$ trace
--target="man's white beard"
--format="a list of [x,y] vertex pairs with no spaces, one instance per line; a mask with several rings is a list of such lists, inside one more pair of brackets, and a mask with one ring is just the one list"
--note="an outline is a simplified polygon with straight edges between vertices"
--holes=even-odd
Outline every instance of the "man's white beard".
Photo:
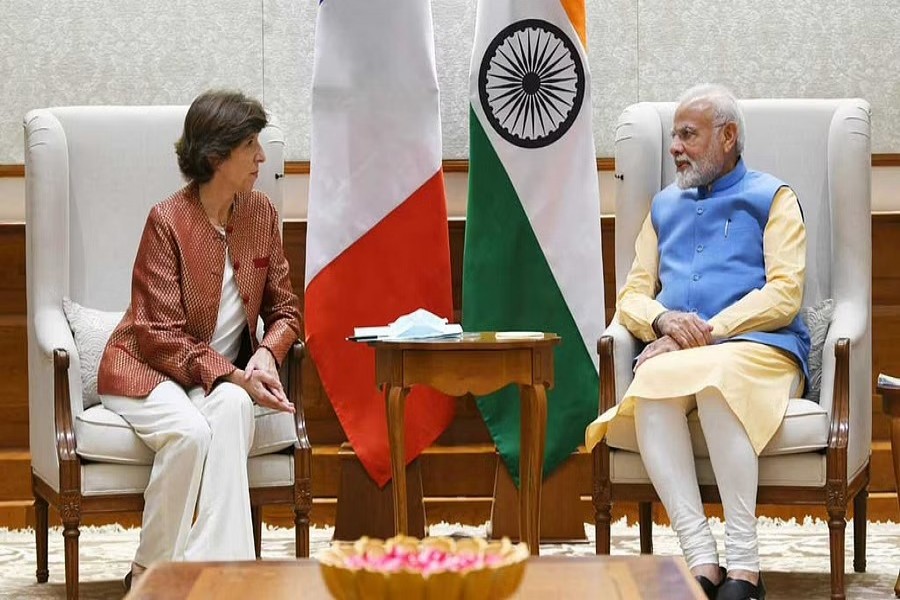
[[675,157],[676,167],[681,163],[686,163],[690,166],[685,171],[676,171],[676,183],[680,189],[685,189],[707,185],[717,178],[723,166],[722,161],[717,159],[715,150],[711,149],[706,155],[696,160],[692,159],[684,154],[679,155]]

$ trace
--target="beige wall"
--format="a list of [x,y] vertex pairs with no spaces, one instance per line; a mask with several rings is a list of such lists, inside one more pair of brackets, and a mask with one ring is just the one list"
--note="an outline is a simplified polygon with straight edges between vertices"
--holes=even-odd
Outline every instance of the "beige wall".
[[[214,0],[138,0],[58,2],[19,2],[0,0],[0,83],[0,164],[22,164],[22,116],[33,107],[79,104],[185,104],[207,87],[237,87],[261,98],[285,132],[287,161],[309,159],[310,95],[317,0]],[[900,153],[900,8],[896,0],[734,0],[586,0],[596,156],[613,156],[615,122],[624,107],[638,101],[673,100],[688,84],[712,80],[730,85],[740,97],[865,97],[873,106],[873,153]],[[432,0],[438,75],[441,88],[444,158],[468,157],[468,75],[476,0]],[[900,211],[900,167],[873,169],[873,211]],[[24,182],[19,178],[0,178],[0,223],[24,220]],[[294,219],[306,216],[307,177],[287,177],[287,216]],[[449,214],[457,216],[465,214],[466,174],[447,174]],[[602,213],[614,213],[614,183],[611,172],[600,173]]]
[[[0,164],[22,163],[22,117],[30,108],[77,104],[186,104],[206,87],[238,87],[260,98],[285,129],[287,160],[309,159],[310,93],[317,0],[115,0],[92,0],[36,2],[0,0]],[[615,121],[626,106],[638,101],[673,100],[688,85],[702,81],[718,81],[731,86],[740,97],[864,97],[873,105],[873,153],[900,153],[900,6],[893,0],[586,0],[595,140],[598,157],[612,157]],[[476,0],[432,0],[438,75],[442,94],[444,158],[465,158],[468,154],[468,78]]]
[[[900,212],[900,167],[874,167],[872,174],[872,212]],[[0,178],[0,223],[17,223],[24,222],[25,213],[24,188],[24,178]],[[308,200],[308,175],[288,175],[285,179],[285,218],[290,219],[305,219]],[[446,173],[445,178],[447,196],[448,214],[452,217],[464,217],[466,212],[467,190],[467,173]],[[601,197],[601,212],[605,215],[615,215],[615,180],[612,172],[604,171],[599,173]]]

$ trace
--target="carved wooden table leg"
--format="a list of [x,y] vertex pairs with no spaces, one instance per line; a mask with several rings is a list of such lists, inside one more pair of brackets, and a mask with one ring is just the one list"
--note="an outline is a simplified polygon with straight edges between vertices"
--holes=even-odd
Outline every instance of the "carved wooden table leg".
[[405,452],[405,431],[404,426],[405,404],[409,389],[399,387],[390,387],[388,391],[387,404],[387,416],[388,434],[391,458],[394,502],[394,512],[395,534],[409,535],[408,519]]
[[522,540],[526,542],[532,555],[539,555],[540,531],[540,508],[542,476],[546,438],[547,406],[546,390],[540,383],[530,386],[520,386],[521,409],[521,443],[519,472],[520,476],[519,507],[520,529]]

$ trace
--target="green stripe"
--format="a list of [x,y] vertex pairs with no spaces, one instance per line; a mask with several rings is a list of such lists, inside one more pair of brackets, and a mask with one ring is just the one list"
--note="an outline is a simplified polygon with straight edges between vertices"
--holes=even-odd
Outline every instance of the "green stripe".
[[[544,475],[549,474],[583,442],[585,426],[596,417],[598,408],[598,376],[525,212],[505,169],[487,137],[475,113],[470,108],[470,154],[469,187],[465,243],[462,311],[464,328],[468,331],[539,330],[558,333],[563,339],[555,352],[555,388],[549,392],[547,436]],[[478,399],[478,405],[503,460],[517,485],[520,445],[520,410],[517,387],[509,386],[494,394]]]

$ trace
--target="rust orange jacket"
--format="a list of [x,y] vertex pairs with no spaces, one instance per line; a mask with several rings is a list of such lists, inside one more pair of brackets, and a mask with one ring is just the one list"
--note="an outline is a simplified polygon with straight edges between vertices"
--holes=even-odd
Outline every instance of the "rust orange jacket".
[[191,183],[151,209],[142,235],[133,269],[131,303],[107,344],[99,367],[97,391],[101,394],[144,398],[162,381],[171,380],[186,388],[201,385],[208,394],[218,378],[231,374],[235,366],[209,346],[217,321],[227,247],[233,264],[237,286],[242,299],[253,349],[257,347],[256,330],[259,316],[263,318],[265,334],[260,344],[270,350],[279,364],[301,332],[299,303],[290,283],[288,264],[284,255],[277,212],[266,196],[256,191],[237,196],[223,237],[209,221],[200,202],[197,185]]

